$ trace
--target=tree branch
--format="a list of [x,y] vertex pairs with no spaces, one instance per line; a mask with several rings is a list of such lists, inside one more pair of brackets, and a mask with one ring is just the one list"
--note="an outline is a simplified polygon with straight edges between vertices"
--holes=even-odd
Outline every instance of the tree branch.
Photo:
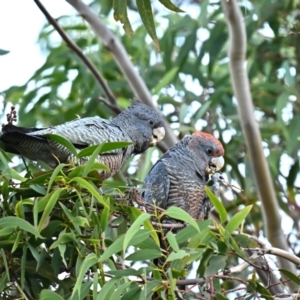
[[[141,101],[153,108],[157,108],[153,101],[150,93],[144,82],[135,69],[124,47],[116,37],[107,27],[97,15],[85,4],[80,0],[66,0],[70,5],[74,7],[83,18],[89,23],[93,30],[96,36],[101,39],[106,47],[110,50],[114,57],[116,62],[123,73],[126,77],[136,97]],[[178,141],[174,134],[172,130],[167,122],[165,122],[166,135],[164,141],[168,148],[174,145]]]
[[[266,228],[266,235],[272,245],[283,250],[288,251],[288,245],[281,228],[281,218],[279,212],[279,207],[267,162],[263,152],[261,135],[256,121],[254,115],[254,109],[248,79],[245,68],[246,38],[246,34],[242,16],[236,0],[222,0],[223,10],[228,23],[230,35],[230,45],[228,53],[230,60],[230,71],[234,94],[238,103],[238,109],[241,125],[245,136],[247,147],[250,157],[250,162],[255,179],[255,182],[262,202],[263,212],[263,217]],[[278,258],[281,267],[295,273],[296,269],[292,263],[284,259]],[[297,289],[297,286],[291,281],[289,285],[292,290]]]
[[115,98],[112,92],[107,84],[105,80],[88,57],[86,57],[82,51],[68,36],[63,29],[58,23],[50,14],[42,4],[39,0],[34,0],[35,3],[45,16],[50,24],[52,25],[62,38],[70,49],[78,56],[91,72],[107,97],[111,103],[112,105],[117,106],[117,103]]
[[242,250],[247,251],[259,252],[260,250],[263,254],[263,255],[267,254],[274,255],[278,257],[281,257],[291,262],[299,267],[300,267],[300,258],[286,251],[282,250],[278,248],[273,247],[269,247],[264,249],[258,248],[242,248]]

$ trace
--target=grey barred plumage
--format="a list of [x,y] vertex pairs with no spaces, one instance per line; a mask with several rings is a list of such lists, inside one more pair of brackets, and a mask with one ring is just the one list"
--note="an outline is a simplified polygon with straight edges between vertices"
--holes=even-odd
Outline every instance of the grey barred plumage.
[[[142,153],[150,147],[155,145],[164,137],[165,131],[163,125],[164,122],[162,116],[155,110],[139,102],[135,102],[134,104],[111,120],[107,120],[97,117],[79,118],[63,124],[46,128],[23,128],[8,124],[3,127],[0,139],[4,145],[4,150],[8,152],[21,155],[33,161],[42,161],[53,168],[57,166],[59,162],[63,163],[67,163],[72,160],[72,155],[69,150],[60,144],[44,137],[47,134],[54,134],[59,135],[67,139],[79,150],[92,145],[96,145],[105,142],[132,142],[133,144],[121,149],[117,149],[100,155],[98,161],[104,163],[110,168],[109,172],[102,172],[102,178],[105,179],[115,174],[121,167],[126,160],[132,155]],[[83,163],[86,159],[81,159],[79,163]]]
[[156,205],[164,209],[174,206],[180,207],[191,215],[194,219],[203,219],[207,218],[212,206],[205,192],[204,187],[209,179],[209,175],[222,167],[224,163],[223,157],[224,153],[224,149],[220,142],[211,135],[201,132],[197,132],[192,135],[188,135],[167,151],[156,163],[150,171],[145,180],[144,185],[144,190],[141,195],[143,201],[147,203],[151,203],[155,202]]

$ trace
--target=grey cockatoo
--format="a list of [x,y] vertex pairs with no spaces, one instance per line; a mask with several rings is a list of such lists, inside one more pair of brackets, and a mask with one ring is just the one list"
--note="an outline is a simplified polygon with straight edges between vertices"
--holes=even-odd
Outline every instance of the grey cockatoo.
[[[172,206],[180,207],[191,215],[194,219],[206,219],[212,207],[211,203],[205,192],[204,187],[209,179],[209,175],[221,169],[224,164],[224,149],[221,143],[210,134],[202,132],[195,132],[194,134],[186,136],[171,148],[157,161],[148,174],[144,183],[144,190],[141,195],[142,200],[149,204],[155,203],[160,208],[166,209]],[[212,179],[217,181],[220,180],[216,177]]]
[[[162,116],[156,111],[148,106],[136,101],[127,109],[111,120],[107,120],[97,117],[80,118],[63,124],[46,128],[24,128],[15,126],[10,124],[3,126],[1,135],[2,147],[5,151],[20,155],[34,161],[42,161],[54,169],[59,163],[67,163],[74,158],[67,148],[52,140],[44,136],[47,134],[52,134],[59,135],[70,141],[78,150],[105,142],[132,142],[133,144],[126,147],[101,154],[96,160],[103,163],[109,167],[110,171],[100,173],[104,180],[119,171],[124,162],[132,155],[142,153],[150,147],[156,145],[165,136],[165,131],[163,126],[164,122]],[[85,162],[82,159],[79,163]]]

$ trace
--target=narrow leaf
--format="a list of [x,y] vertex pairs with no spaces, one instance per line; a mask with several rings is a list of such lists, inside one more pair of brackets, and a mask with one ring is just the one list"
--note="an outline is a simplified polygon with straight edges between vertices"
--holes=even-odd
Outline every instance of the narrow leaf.
[[9,53],[10,51],[2,49],[0,49],[0,56],[3,55],[5,55]]
[[67,139],[59,135],[53,134],[46,134],[44,136],[51,140],[52,140],[64,146],[75,156],[77,155],[77,151],[73,144]]
[[270,292],[263,286],[257,282],[256,281],[256,286],[257,290],[261,295],[263,299],[269,300],[273,300],[274,298]]
[[298,276],[291,272],[287,270],[283,269],[279,269],[279,271],[285,275],[287,277],[300,286],[300,278]]
[[113,278],[107,282],[102,286],[100,291],[96,299],[97,300],[101,300],[106,299],[111,295],[113,294],[115,290],[117,285],[119,284],[122,279],[120,278]]
[[169,0],[159,0],[160,4],[161,3],[167,8],[172,11],[177,12],[185,12],[179,8],[175,5]]
[[169,256],[168,255],[167,262],[170,261],[171,261],[184,258],[185,256],[189,255],[186,251],[182,250],[179,250],[179,251],[175,253],[176,252],[172,252]]
[[150,218],[150,214],[146,213],[142,214],[134,221],[134,222],[129,229],[125,235],[124,241],[123,244],[123,250],[124,252],[127,248],[129,244],[129,243],[136,233],[140,230],[140,226],[147,220]]
[[71,298],[74,299],[75,299],[74,297],[77,293],[80,294],[83,279],[86,273],[89,269],[89,268],[98,262],[98,258],[97,257],[94,253],[91,253],[87,255],[81,265],[79,273],[77,277],[76,283],[73,290]]
[[129,282],[126,282],[120,285],[110,296],[107,300],[112,300],[121,299],[121,297],[124,293],[124,291],[132,284],[129,280]]
[[46,221],[53,209],[57,201],[59,196],[63,189],[56,189],[52,194],[46,206],[39,223],[38,226],[38,231],[40,232],[44,229]]
[[23,182],[27,180],[27,179],[20,175],[17,171],[12,168],[8,168],[4,169],[1,173],[4,177],[10,177],[8,178],[18,180],[22,182]]
[[29,222],[17,217],[9,216],[8,217],[4,217],[0,219],[0,228],[19,228],[22,230],[24,230],[32,234],[37,238],[43,238],[40,234],[36,229],[36,228],[32,226]]
[[234,232],[234,230],[236,230],[245,219],[251,210],[252,209],[252,205],[250,205],[244,208],[233,216],[229,221],[225,229],[230,233]]
[[150,0],[136,0],[137,8],[141,17],[143,23],[148,33],[154,42],[158,50],[160,49],[159,42],[156,33],[155,25],[154,22],[152,9]]
[[222,223],[224,223],[227,219],[227,213],[225,208],[221,202],[213,193],[210,189],[209,187],[205,186],[205,191],[207,195],[213,204],[216,210],[219,214],[221,222]]
[[76,177],[72,179],[71,182],[73,181],[77,182],[80,186],[88,190],[104,207],[108,207],[107,203],[103,200],[103,198],[99,192],[94,186],[84,179],[79,177]]
[[8,266],[7,257],[5,252],[3,248],[1,248],[0,251],[1,256],[3,265],[5,270],[5,272],[2,272],[7,275],[8,279],[9,282],[10,280],[10,271]]
[[[7,162],[7,161],[11,162],[11,161],[5,152],[0,148],[0,155],[0,159],[6,168],[9,168],[9,166]],[[2,144],[4,143],[0,141],[0,146],[1,148],[1,144]]]
[[125,259],[131,261],[138,261],[149,260],[157,258],[162,256],[162,254],[160,251],[154,250],[149,251],[149,249],[145,249],[143,250],[139,250],[127,256]]
[[15,238],[13,247],[12,248],[11,253],[13,253],[19,246],[19,245],[22,235],[21,231],[19,231],[16,238]]
[[175,219],[180,220],[187,223],[192,226],[199,232],[200,232],[199,226],[198,225],[194,219],[186,212],[180,208],[176,207],[170,207],[163,213],[166,215],[170,217]]
[[159,82],[153,89],[152,94],[155,95],[159,93],[162,88],[163,88],[172,82],[172,81],[177,74],[179,69],[179,67],[175,67],[170,70],[161,78]]
[[124,241],[124,235],[123,235],[121,236],[120,236],[107,248],[101,256],[100,261],[103,261],[107,259],[112,256],[112,255],[117,253],[121,251]]
[[114,14],[114,18],[116,21],[120,21],[123,25],[124,30],[127,35],[131,35],[133,33],[127,13],[127,0],[114,0],[113,3]]
[[[121,149],[128,146],[134,144],[131,142],[106,142],[101,144],[102,146],[100,151],[98,152],[100,153],[111,152],[118,149]],[[91,156],[95,150],[96,150],[99,145],[95,145],[87,147],[86,147],[77,154],[77,158],[88,157],[86,156]]]
[[56,177],[59,173],[65,166],[65,164],[59,164],[55,169],[52,174],[49,181],[47,191],[47,195],[50,191],[50,187],[51,189],[52,184],[54,181]]
[[107,142],[105,143],[104,143],[100,152],[101,153],[110,152],[119,149],[121,149],[133,144],[132,142]]
[[173,234],[173,233],[169,231],[166,236],[169,243],[173,250],[177,252],[179,251],[179,247],[177,243],[175,234]]
[[90,171],[93,164],[95,160],[99,154],[100,150],[101,150],[103,145],[101,144],[97,146],[97,147],[92,154],[89,159],[85,166],[84,170],[83,171],[83,176],[87,176],[87,175]]
[[63,298],[58,294],[53,291],[46,289],[44,289],[41,291],[40,298],[38,299],[43,300],[62,300],[65,298]]

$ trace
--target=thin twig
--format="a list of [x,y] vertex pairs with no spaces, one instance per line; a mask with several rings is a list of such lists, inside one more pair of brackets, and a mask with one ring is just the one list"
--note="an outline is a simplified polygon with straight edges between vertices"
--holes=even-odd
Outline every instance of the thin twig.
[[300,267],[300,258],[288,252],[278,248],[273,247],[269,247],[264,249],[258,248],[242,248],[242,250],[247,251],[254,251],[258,252],[258,251],[263,253],[263,255],[268,254],[284,258],[293,263],[298,267]]
[[117,114],[121,113],[122,111],[122,110],[119,106],[114,104],[110,102],[107,102],[104,98],[100,97],[98,97],[98,100],[99,102],[104,104],[111,109],[111,110]]
[[58,23],[50,14],[42,4],[39,0],[33,0],[45,16],[49,22],[55,29],[66,43],[69,48],[79,57],[91,72],[107,97],[112,105],[117,106],[117,103],[115,98],[112,92],[107,84],[105,80],[88,57],[86,57],[82,51],[68,36],[63,29]]

